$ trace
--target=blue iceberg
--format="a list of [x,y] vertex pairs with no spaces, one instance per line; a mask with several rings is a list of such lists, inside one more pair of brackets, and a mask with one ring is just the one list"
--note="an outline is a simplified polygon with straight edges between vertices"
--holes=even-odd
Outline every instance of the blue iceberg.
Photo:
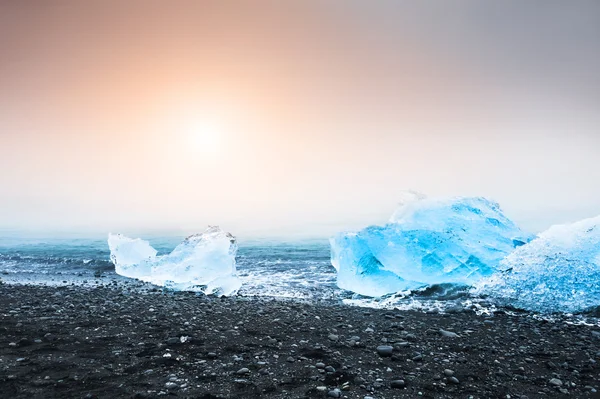
[[339,287],[362,295],[376,297],[391,293],[414,289],[434,284],[451,283],[470,285],[485,277],[491,276],[497,269],[500,261],[517,247],[529,242],[533,237],[523,232],[509,219],[504,215],[497,203],[481,197],[466,198],[430,199],[416,193],[408,193],[386,226],[370,226],[358,232],[342,232],[330,238],[332,262],[337,271],[337,283]]
[[108,243],[110,250],[110,257],[115,266],[116,273],[123,276],[137,279],[173,289],[179,290],[200,291],[206,293],[226,296],[235,294],[241,286],[241,281],[236,274],[236,262],[235,258],[238,248],[236,240],[231,234],[225,232],[218,227],[213,226],[202,233],[189,236],[168,255],[157,256],[157,251],[146,241],[139,239],[132,239],[119,234],[109,234]]
[[502,261],[499,272],[490,278],[478,283],[475,292],[481,294],[488,294],[501,304],[544,313],[561,312],[581,312],[600,306],[600,216],[570,224],[553,226],[528,244],[517,249]]

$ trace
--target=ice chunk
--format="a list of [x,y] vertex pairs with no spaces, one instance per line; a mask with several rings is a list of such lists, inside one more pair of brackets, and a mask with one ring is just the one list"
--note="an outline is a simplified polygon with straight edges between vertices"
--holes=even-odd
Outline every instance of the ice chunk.
[[504,215],[497,203],[480,197],[468,198],[428,199],[416,193],[410,193],[404,196],[402,204],[386,226],[370,226],[358,232],[340,233],[330,239],[333,266],[337,269],[337,282],[339,287],[367,296],[379,296],[400,291],[413,289],[433,284],[450,283],[470,284],[493,273],[502,259],[516,247],[530,241],[532,236],[522,232],[515,224]]
[[133,239],[124,236],[120,234],[109,234],[108,241],[110,252],[110,258],[116,269],[116,273],[127,277],[140,278],[150,274],[150,267],[151,261],[155,259],[157,252],[148,242],[139,238]]
[[234,237],[217,227],[211,227],[203,233],[189,236],[168,255],[156,256],[156,251],[145,241],[138,239],[134,240],[120,235],[109,235],[108,241],[111,252],[111,259],[115,265],[116,272],[121,275],[134,278],[175,289],[182,290],[202,291],[208,294],[231,295],[238,291],[241,286],[241,282],[236,275],[236,261],[237,243]]
[[534,240],[516,250],[502,261],[500,267],[501,271],[477,285],[477,292],[491,295],[503,304],[512,305],[519,308],[547,313],[554,312],[577,312],[600,306],[600,216],[571,224],[554,226],[542,233]]
[[406,215],[410,214],[416,206],[422,205],[426,197],[424,194],[412,191],[407,191],[400,194],[400,196],[397,207],[389,222],[392,223],[401,223]]

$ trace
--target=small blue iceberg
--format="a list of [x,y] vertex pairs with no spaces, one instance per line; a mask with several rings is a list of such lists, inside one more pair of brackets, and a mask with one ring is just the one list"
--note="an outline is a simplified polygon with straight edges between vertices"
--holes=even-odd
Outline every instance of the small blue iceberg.
[[460,197],[444,199],[430,199],[415,193],[407,194],[387,225],[381,226],[371,226],[357,232],[341,232],[330,239],[332,262],[337,271],[337,283],[339,287],[362,295],[376,297],[396,292],[415,289],[434,284],[450,283],[471,285],[495,273],[503,259],[518,247],[528,243],[535,237],[524,232],[505,216],[497,203],[481,197]]

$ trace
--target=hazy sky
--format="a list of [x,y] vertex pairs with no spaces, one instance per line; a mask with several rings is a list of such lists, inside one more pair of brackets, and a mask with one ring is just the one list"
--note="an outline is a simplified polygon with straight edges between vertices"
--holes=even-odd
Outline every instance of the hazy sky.
[[552,224],[600,215],[600,2],[594,1],[289,1],[0,1],[0,228],[76,231],[202,230],[208,224],[218,224],[238,235],[326,235],[340,229],[384,222],[392,213],[401,191],[412,189],[431,196],[480,195],[495,198],[522,227],[536,231]]

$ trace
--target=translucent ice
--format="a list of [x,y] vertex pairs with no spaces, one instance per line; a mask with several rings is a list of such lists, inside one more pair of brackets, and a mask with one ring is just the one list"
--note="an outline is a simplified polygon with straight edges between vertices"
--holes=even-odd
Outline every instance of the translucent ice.
[[236,260],[237,244],[234,237],[217,227],[211,227],[203,233],[189,236],[168,255],[156,256],[156,252],[149,243],[140,239],[132,239],[119,235],[109,234],[108,242],[111,253],[111,259],[114,264],[117,273],[124,276],[134,278],[175,289],[183,290],[202,291],[208,294],[231,295],[238,291],[241,286],[241,282],[236,275]]
[[477,285],[477,292],[491,295],[503,304],[512,305],[519,308],[547,313],[552,312],[577,312],[600,306],[600,216],[572,224],[554,226],[541,234],[534,240],[516,250],[502,261],[498,273]]
[[117,273],[124,276],[143,279],[141,278],[151,274],[151,262],[155,259],[157,252],[148,242],[139,238],[133,239],[124,236],[120,234],[114,235],[109,233],[108,242],[110,253],[110,258],[116,269]]
[[457,283],[470,284],[492,274],[496,269],[500,261],[516,247],[529,241],[533,237],[524,233],[503,214],[498,204],[481,197],[470,198],[428,199],[417,193],[407,193],[388,224],[384,226],[370,226],[358,232],[340,233],[330,239],[333,266],[337,269],[337,282],[339,287],[367,296],[381,296],[385,294],[422,287],[427,285],[445,283]]

